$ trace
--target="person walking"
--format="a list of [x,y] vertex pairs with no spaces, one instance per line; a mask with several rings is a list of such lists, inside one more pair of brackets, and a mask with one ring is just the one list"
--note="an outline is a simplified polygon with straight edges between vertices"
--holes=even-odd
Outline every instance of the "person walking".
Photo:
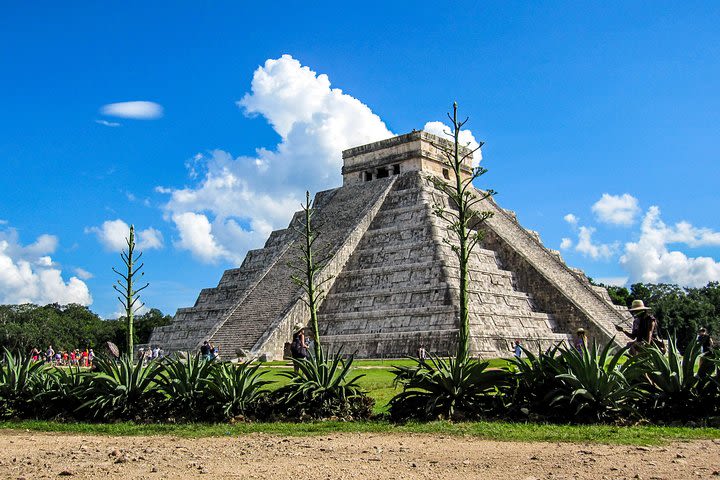
[[[300,323],[296,323],[293,329],[294,331],[292,342],[290,347],[291,353],[293,359],[301,360],[307,359],[308,355],[308,346],[304,331],[304,325]],[[293,363],[295,371],[297,372],[297,365],[294,361]]]
[[587,348],[587,339],[585,331],[583,328],[578,328],[576,331],[576,336],[574,341],[573,346],[578,352],[582,352],[583,350]]
[[519,339],[516,339],[514,345],[514,354],[515,358],[520,359],[522,355],[522,349],[521,344]]
[[635,356],[639,352],[643,345],[652,345],[657,325],[657,319],[649,313],[650,308],[645,306],[643,300],[633,300],[629,311],[633,316],[632,332],[628,332],[618,325],[616,326],[616,330],[624,334],[632,340],[628,344],[629,348],[628,353]]

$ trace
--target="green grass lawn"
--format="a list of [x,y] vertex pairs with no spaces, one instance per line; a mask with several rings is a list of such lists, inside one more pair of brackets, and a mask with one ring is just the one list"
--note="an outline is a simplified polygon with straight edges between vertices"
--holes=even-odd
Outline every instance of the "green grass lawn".
[[624,427],[601,425],[561,425],[503,422],[469,422],[455,423],[442,421],[396,425],[385,421],[282,423],[198,424],[150,424],[116,423],[107,424],[67,423],[44,421],[6,421],[0,423],[2,429],[126,436],[147,435],[169,435],[181,437],[205,437],[240,436],[255,433],[261,433],[286,436],[301,436],[337,433],[374,433],[397,434],[458,435],[500,441],[537,441],[639,445],[662,445],[670,442],[720,438],[720,429],[646,426]]

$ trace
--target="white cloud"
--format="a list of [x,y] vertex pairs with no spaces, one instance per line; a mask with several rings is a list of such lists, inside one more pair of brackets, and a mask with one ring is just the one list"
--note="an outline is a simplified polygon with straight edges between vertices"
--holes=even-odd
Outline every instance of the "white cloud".
[[573,226],[576,226],[579,220],[574,214],[570,213],[567,213],[563,218],[567,223]]
[[95,122],[101,125],[103,125],[109,127],[117,127],[121,126],[121,124],[117,122],[111,122],[106,120],[96,119]]
[[286,227],[294,211],[298,209],[305,190],[314,192],[338,186],[341,182],[342,150],[393,136],[379,117],[360,101],[331,86],[328,75],[317,74],[287,54],[278,59],[269,59],[254,72],[251,89],[238,103],[248,116],[262,115],[280,136],[280,142],[272,148],[258,147],[254,156],[236,158],[224,151],[217,150],[194,156],[187,166],[192,185],[185,188],[156,187],[156,191],[171,196],[164,207],[166,219],[175,223],[180,237],[174,243],[178,248],[185,249],[204,262],[224,260],[239,264],[248,249],[260,246],[271,230]]
[[74,270],[76,274],[79,278],[83,280],[87,280],[93,278],[94,276],[92,273],[82,268],[78,267],[74,269]]
[[[423,128],[424,131],[447,139],[454,140],[450,127],[439,121],[434,121],[430,122],[427,122]],[[475,138],[470,130],[461,130],[459,137],[459,144],[466,145],[471,149],[475,149],[479,146],[479,142]],[[473,156],[473,165],[477,166],[482,159],[482,152],[481,149],[475,152]]]
[[[106,221],[99,227],[94,226],[85,228],[85,233],[93,233],[108,251],[120,251],[127,248],[126,238],[129,236],[129,225],[120,219]],[[140,250],[161,249],[164,243],[162,233],[158,230],[150,227],[144,230],[136,230],[137,239],[136,244]]]
[[617,195],[611,195],[605,192],[598,201],[592,205],[592,211],[600,222],[616,225],[629,226],[633,224],[640,211],[638,204],[638,200],[629,194]]
[[[163,107],[155,102],[145,101],[129,101],[104,105],[100,110],[103,115],[124,118],[147,120],[156,119],[163,116]],[[111,127],[116,125],[107,125]]]
[[569,238],[564,237],[566,238],[562,238],[560,246],[560,249],[565,250],[570,249],[573,245],[573,241]]
[[720,281],[720,263],[709,257],[688,257],[684,252],[668,250],[667,244],[682,243],[691,247],[720,245],[720,233],[704,228],[696,228],[686,222],[681,222],[670,228],[660,219],[660,209],[656,206],[651,206],[642,220],[640,239],[636,242],[625,243],[625,250],[620,259],[621,266],[629,273],[632,280],[649,283],[675,283],[685,286],[701,286],[710,281]]
[[575,250],[585,255],[590,256],[593,260],[610,258],[618,248],[618,244],[611,244],[593,243],[592,239],[592,235],[596,230],[595,228],[583,226],[580,225],[578,235],[578,242],[575,247]]
[[31,303],[44,304],[57,302],[61,304],[74,303],[88,305],[92,303],[92,298],[86,283],[74,276],[67,281],[63,279],[61,271],[48,255],[55,252],[58,243],[57,238],[51,235],[42,235],[32,244],[26,246],[20,245],[17,230],[10,228],[0,232],[0,303]]

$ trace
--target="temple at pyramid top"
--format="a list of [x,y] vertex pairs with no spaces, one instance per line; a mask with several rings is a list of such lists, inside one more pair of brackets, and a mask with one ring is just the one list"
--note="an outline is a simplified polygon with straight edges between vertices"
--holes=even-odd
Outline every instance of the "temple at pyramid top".
[[[443,150],[454,147],[452,142],[426,132],[417,131],[343,151],[343,186],[315,194],[315,220],[320,242],[328,247],[329,260],[315,278],[326,288],[318,314],[319,331],[325,349],[357,353],[359,357],[401,357],[414,354],[420,346],[439,355],[455,351],[459,324],[459,263],[453,248],[458,247],[446,224],[433,213],[435,207],[453,208],[449,199],[434,188],[429,175],[449,179],[452,174],[444,163]],[[615,325],[628,322],[628,313],[612,305],[606,290],[592,286],[582,272],[569,268],[556,251],[544,247],[538,234],[522,227],[513,213],[502,208],[491,197],[478,204],[476,208],[493,214],[482,226],[483,240],[470,255],[468,295],[471,355],[488,358],[512,355],[512,343],[518,339],[529,349],[546,348],[569,339],[580,326],[593,339],[606,342],[615,336]],[[301,241],[296,228],[303,213],[297,212],[287,228],[273,231],[262,248],[250,250],[240,266],[225,271],[216,287],[201,290],[193,307],[179,308],[171,324],[154,329],[149,343],[159,345],[167,352],[196,351],[205,339],[218,346],[224,360],[241,356],[283,358],[297,323],[308,324],[310,316],[300,288],[292,281],[290,264],[298,261]],[[467,156],[464,171],[471,174],[472,156]],[[462,156],[471,152],[462,148]]]
[[[357,184],[409,172],[424,172],[449,179],[452,173],[445,163],[446,159],[443,151],[452,151],[453,142],[424,131],[413,131],[413,132],[342,151],[343,161],[342,173],[344,186]],[[473,157],[471,151],[461,145],[460,153],[467,156],[463,161],[463,170],[467,175],[471,173]]]

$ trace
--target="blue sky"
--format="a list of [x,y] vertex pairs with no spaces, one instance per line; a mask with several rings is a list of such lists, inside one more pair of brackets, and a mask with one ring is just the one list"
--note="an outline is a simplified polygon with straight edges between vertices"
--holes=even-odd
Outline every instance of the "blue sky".
[[440,121],[456,99],[475,138],[485,141],[482,164],[490,170],[478,186],[498,190],[497,203],[516,211],[521,224],[540,233],[544,243],[592,277],[615,282],[654,281],[698,285],[720,278],[720,220],[717,214],[720,149],[720,8],[716,2],[603,2],[459,2],[448,8],[436,3],[340,5],[336,2],[278,3],[271,8],[238,2],[173,2],[75,3],[38,2],[3,6],[0,15],[0,160],[5,175],[0,176],[0,302],[82,302],[106,317],[118,311],[110,268],[118,263],[118,232],[132,222],[140,232],[146,262],[147,304],[171,313],[178,307],[192,305],[200,289],[216,285],[224,269],[239,264],[248,248],[259,248],[270,230],[285,227],[305,188],[315,191],[341,185],[339,152],[344,148],[425,127],[427,122]]

